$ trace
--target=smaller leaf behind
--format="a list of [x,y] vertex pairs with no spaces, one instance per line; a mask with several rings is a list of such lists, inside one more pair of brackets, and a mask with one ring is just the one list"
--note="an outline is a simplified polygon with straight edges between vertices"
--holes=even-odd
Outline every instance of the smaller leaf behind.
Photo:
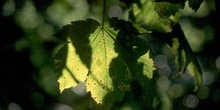
[[163,18],[163,17],[167,18],[171,16],[172,14],[173,16],[180,10],[178,9],[183,9],[184,7],[185,2],[176,3],[174,4],[175,3],[165,2],[155,2],[155,9],[157,12],[159,16]]
[[195,11],[197,11],[198,10],[200,6],[203,1],[204,0],[188,0],[189,6],[191,8]]
[[131,16],[136,23],[140,23],[142,26],[143,27],[148,30],[156,30],[160,32],[165,33],[169,32],[171,27],[170,28],[169,20],[164,18],[161,18],[155,9],[155,4],[158,3],[153,1],[153,0],[140,0],[140,3],[141,7],[140,5],[139,7],[137,3],[133,3],[133,5],[131,5],[131,15],[133,16]]
[[171,33],[171,35],[173,42],[171,45],[172,48],[174,52],[174,54],[178,56],[177,59],[176,63],[179,67],[179,75],[181,75],[185,73],[187,71],[185,70],[190,71],[191,76],[195,77],[195,86],[194,90],[196,91],[201,84],[202,82],[202,70],[200,65],[197,59],[197,58],[191,48],[186,38],[185,37],[180,25],[179,24],[175,24]]

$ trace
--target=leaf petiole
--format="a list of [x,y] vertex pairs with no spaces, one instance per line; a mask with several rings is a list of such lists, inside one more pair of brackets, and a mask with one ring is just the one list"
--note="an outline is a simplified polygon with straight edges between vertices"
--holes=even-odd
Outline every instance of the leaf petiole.
[[106,0],[103,0],[103,11],[102,20],[102,24],[101,28],[103,29],[104,24],[105,20],[105,10],[106,4]]

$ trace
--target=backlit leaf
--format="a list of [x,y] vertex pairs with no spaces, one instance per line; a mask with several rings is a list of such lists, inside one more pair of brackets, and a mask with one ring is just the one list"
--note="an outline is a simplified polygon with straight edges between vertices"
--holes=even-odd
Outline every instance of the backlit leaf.
[[[97,27],[100,24],[96,21],[91,19],[87,19],[86,21],[76,21],[71,23],[73,24],[64,26],[56,35],[56,36],[62,40],[61,46],[62,45],[63,45],[55,55],[57,70],[58,74],[61,75],[58,80],[60,84],[60,89],[61,93],[65,88],[68,88],[72,86],[76,86],[79,81],[85,82],[84,81],[86,80],[87,76],[91,63],[91,58],[92,50],[90,46],[89,45],[90,41],[89,40],[89,35],[94,32],[94,31]],[[84,27],[83,30],[77,27]]]
[[[60,47],[55,55],[56,66],[58,74],[60,74],[58,81],[60,84],[60,89],[61,93],[64,89],[75,86],[80,82],[85,82],[87,92],[90,92],[92,97],[96,103],[101,105],[106,108],[108,108],[114,103],[123,99],[124,93],[126,91],[130,91],[130,81],[134,79],[136,73],[143,75],[142,79],[140,83],[149,84],[144,82],[145,79],[148,80],[152,78],[153,74],[153,70],[155,70],[153,62],[149,55],[149,48],[146,42],[136,36],[139,34],[138,30],[145,31],[137,26],[135,27],[129,22],[112,18],[102,26],[94,20],[90,19],[83,21],[75,21],[70,25],[64,26],[56,36],[63,40]],[[85,27],[83,30],[79,27]],[[137,77],[136,80],[140,80]]]
[[121,100],[123,97],[124,92],[122,91],[126,91],[130,89],[129,79],[126,79],[126,77],[130,77],[129,72],[127,72],[128,67],[127,66],[123,59],[123,57],[119,55],[121,51],[120,45],[119,44],[116,40],[116,36],[118,31],[116,31],[112,28],[108,27],[107,23],[104,28],[100,27],[98,27],[96,31],[90,36],[91,41],[91,46],[93,50],[92,53],[92,61],[89,74],[87,79],[86,82],[87,87],[87,91],[90,91],[94,100],[99,104],[103,104],[107,106],[107,107],[117,100]]

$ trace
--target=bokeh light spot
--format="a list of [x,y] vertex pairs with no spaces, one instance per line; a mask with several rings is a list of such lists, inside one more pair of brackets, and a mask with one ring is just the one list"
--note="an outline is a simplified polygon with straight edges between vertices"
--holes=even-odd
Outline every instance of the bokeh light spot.
[[74,87],[72,87],[72,91],[76,93],[77,95],[82,96],[86,94],[87,93],[86,90],[86,86],[84,82],[80,82]]
[[7,0],[3,6],[2,11],[2,15],[4,16],[8,16],[12,15],[15,11],[15,9],[16,9],[14,0]]
[[43,22],[42,17],[42,16],[38,14],[36,8],[35,8],[33,3],[30,1],[26,1],[24,7],[20,10],[16,12],[16,16],[15,17],[16,21],[24,30],[28,32],[29,31],[31,30],[29,29],[34,29],[38,27],[36,26],[38,26]]
[[214,77],[216,76],[212,75],[214,74],[208,71],[205,72],[203,72],[203,85],[208,85],[212,84],[213,80],[214,82]]
[[193,78],[190,74],[188,68],[185,72],[185,73],[182,74],[181,77],[184,81],[187,81],[191,79],[192,78]]
[[56,80],[57,78],[52,69],[53,68],[47,67],[45,67],[41,69],[40,72],[40,78],[39,83],[44,90],[49,94],[51,95],[55,95],[59,92],[57,90],[58,88],[58,84]]
[[220,69],[220,56],[216,59],[215,64],[218,69]]
[[70,106],[63,104],[59,103],[61,104],[57,104],[53,110],[73,110]]
[[22,38],[24,39],[19,39],[14,45],[16,50],[20,52],[21,51],[24,49],[28,48],[30,45],[29,43],[26,39]]
[[194,108],[198,105],[199,101],[199,98],[197,96],[190,94],[188,95],[186,95],[184,99],[184,104],[185,106],[190,108]]
[[158,91],[162,92],[166,92],[169,88],[170,86],[170,82],[167,78],[163,77],[161,77],[157,80],[157,84],[156,82],[158,89]]
[[206,99],[209,95],[209,88],[206,86],[203,86],[199,87],[199,88],[197,92],[197,96],[201,99]]
[[167,65],[163,67],[158,69],[158,74],[162,77],[169,77],[171,73],[171,70],[169,66]]
[[8,105],[8,110],[22,110],[21,106],[16,103],[13,102]]
[[173,84],[170,88],[168,92],[168,93],[170,97],[175,99],[180,97],[184,94],[185,90],[185,89],[182,84]]
[[167,60],[166,56],[162,55],[157,55],[154,60],[155,66],[159,68],[165,67],[167,64]]

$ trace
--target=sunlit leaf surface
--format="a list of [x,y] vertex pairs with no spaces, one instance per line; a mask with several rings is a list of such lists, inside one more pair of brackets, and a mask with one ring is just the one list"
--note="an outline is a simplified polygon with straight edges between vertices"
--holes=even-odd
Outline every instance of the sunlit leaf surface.
[[[62,28],[59,33],[56,34],[57,37],[63,41],[61,45],[63,45],[56,54],[55,56],[57,69],[58,74],[62,76],[57,80],[60,82],[60,88],[61,92],[66,88],[68,88],[72,86],[74,86],[80,81],[84,82],[86,80],[87,76],[91,63],[91,58],[92,50],[88,43],[90,43],[89,36],[92,32],[93,33],[99,24],[99,23],[94,20],[90,19],[87,19],[87,21],[78,21],[72,22],[72,24],[71,25],[67,25]],[[85,27],[82,29],[77,27]]]
[[[94,34],[90,35],[91,44],[90,44],[93,50],[92,53],[92,57],[90,71],[88,77],[86,81],[87,89],[87,91],[91,91],[92,96],[96,102],[101,104],[106,100],[113,103],[115,100],[119,100],[122,99],[123,95],[123,91],[131,89],[130,88],[128,81],[130,79],[126,79],[126,77],[129,77],[130,72],[127,72],[128,67],[127,66],[123,59],[123,57],[119,55],[121,52],[120,48],[120,44],[116,41],[115,42],[116,38],[117,31],[116,31],[111,28],[106,27],[102,28],[103,27],[98,27]],[[112,103],[107,103],[110,104]]]
[[[130,91],[130,82],[134,79],[136,80],[143,79],[137,82],[143,85],[149,85],[150,83],[146,82],[153,77],[153,70],[155,70],[154,66],[153,61],[150,57],[150,53],[147,44],[140,38],[136,37],[139,33],[135,27],[129,22],[124,21],[113,18],[103,24],[105,25],[100,27],[99,23],[92,19],[88,19],[84,21],[78,21],[74,22],[70,25],[64,26],[56,36],[61,39],[64,40],[63,47],[59,49],[55,56],[57,71],[60,75],[58,81],[60,84],[60,89],[61,93],[64,89],[74,86],[80,82],[85,82],[86,86],[87,92],[90,92],[92,97],[97,104],[100,104],[107,108],[117,101],[122,100],[125,91]],[[149,88],[148,91],[152,91]],[[84,27],[86,28],[79,28]]]

